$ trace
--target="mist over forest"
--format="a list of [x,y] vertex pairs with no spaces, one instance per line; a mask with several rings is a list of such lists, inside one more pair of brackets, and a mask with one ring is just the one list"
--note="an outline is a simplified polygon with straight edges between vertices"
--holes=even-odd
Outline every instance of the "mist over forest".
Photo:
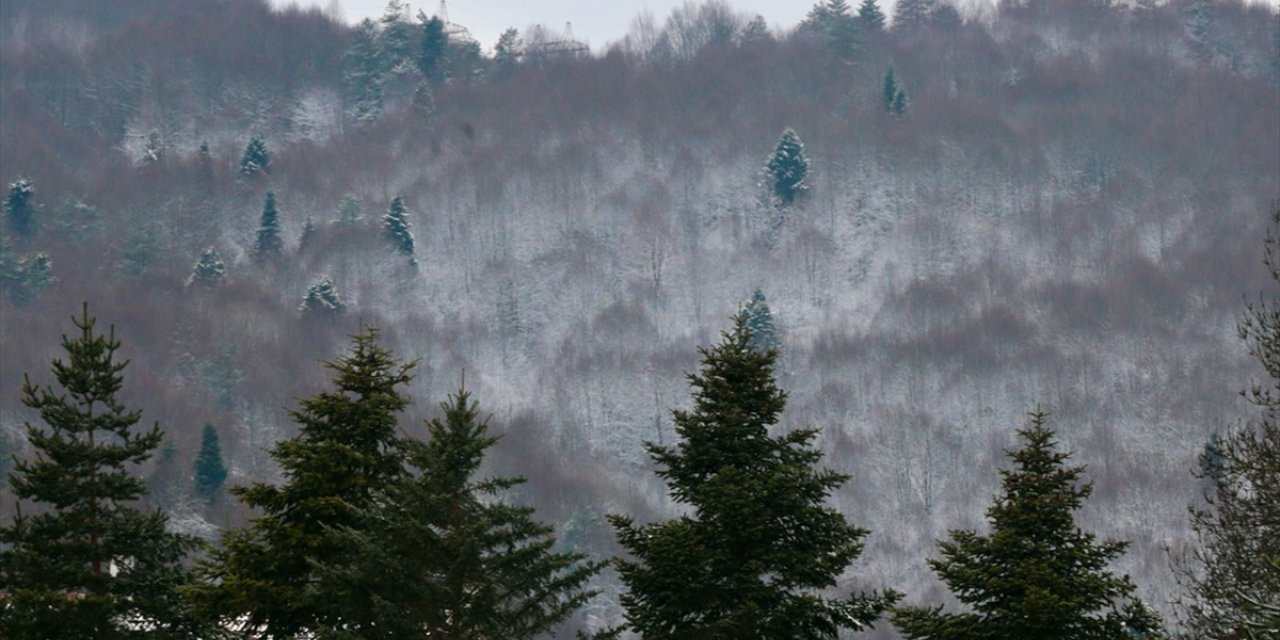
[[[769,24],[715,0],[636,20],[626,37],[593,53],[553,27],[516,24],[490,52],[449,22],[434,54],[424,57],[421,8],[392,1],[384,18],[349,26],[316,9],[273,8],[264,0],[0,0],[0,178],[8,196],[0,233],[0,472],[36,455],[23,424],[40,418],[23,400],[24,375],[43,385],[82,304],[121,340],[122,402],[164,431],[157,453],[135,470],[149,489],[140,504],[167,512],[172,529],[213,542],[259,513],[231,495],[203,496],[192,472],[211,424],[225,462],[225,487],[286,480],[270,448],[300,432],[292,410],[330,385],[332,362],[369,326],[397,359],[415,362],[396,432],[429,441],[428,423],[463,382],[499,437],[481,474],[528,478],[506,494],[552,528],[563,548],[603,561],[622,553],[607,513],[649,522],[689,512],[670,496],[644,443],[677,444],[673,411],[691,409],[691,375],[743,310],[766,304],[778,356],[773,370],[787,400],[773,435],[814,427],[822,466],[851,476],[826,503],[868,532],[861,555],[839,579],[839,591],[897,589],[909,605],[957,603],[925,561],[952,529],[987,530],[985,517],[1030,412],[1043,409],[1061,447],[1095,487],[1077,516],[1081,529],[1131,544],[1110,566],[1137,584],[1136,595],[1176,630],[1172,559],[1194,545],[1187,507],[1203,504],[1205,481],[1192,476],[1207,443],[1258,415],[1241,393],[1268,376],[1236,330],[1249,302],[1276,286],[1263,262],[1264,239],[1280,190],[1280,13],[1271,5],[1225,0],[1007,0],[982,11],[958,10],[944,1],[902,0],[888,24],[846,23],[820,2],[802,25]],[[619,575],[607,570],[589,581],[598,592],[557,633],[600,629],[623,620]],[[787,193],[773,165],[791,132],[804,177]],[[16,503],[11,486],[0,489],[0,523],[11,522]],[[839,637],[903,638],[883,621],[872,630]]]

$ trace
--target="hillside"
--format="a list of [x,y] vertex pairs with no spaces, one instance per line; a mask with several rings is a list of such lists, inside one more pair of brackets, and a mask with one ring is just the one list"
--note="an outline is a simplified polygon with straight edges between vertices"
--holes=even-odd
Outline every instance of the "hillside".
[[[978,526],[998,483],[994,470],[1028,411],[1040,405],[1097,487],[1084,515],[1088,529],[1134,542],[1119,568],[1138,580],[1143,597],[1163,608],[1175,590],[1164,549],[1187,543],[1186,508],[1201,492],[1189,471],[1208,437],[1249,414],[1237,392],[1260,374],[1235,334],[1244,299],[1265,288],[1260,244],[1267,210],[1280,193],[1280,16],[1267,5],[1187,0],[1132,6],[1082,0],[1009,2],[980,17],[944,11],[917,25],[898,24],[843,51],[815,30],[775,24],[763,32],[723,5],[688,6],[661,25],[639,23],[627,39],[594,56],[555,53],[548,30],[524,29],[524,41],[504,58],[456,39],[426,86],[410,54],[388,66],[373,95],[362,75],[361,30],[304,10],[271,11],[261,0],[79,1],[2,0],[0,17],[0,180],[33,182],[33,231],[4,220],[4,295],[0,297],[0,429],[21,456],[21,375],[45,376],[67,318],[85,299],[125,342],[127,399],[164,428],[187,470],[206,421],[218,428],[235,484],[277,477],[263,447],[294,432],[286,411],[327,380],[316,360],[334,356],[360,324],[377,325],[400,357],[421,359],[404,428],[415,434],[462,377],[505,432],[494,466],[531,477],[525,496],[545,519],[580,526],[606,512],[670,513],[641,443],[673,438],[670,409],[688,405],[686,374],[757,288],[765,294],[782,336],[782,387],[791,393],[783,427],[819,426],[826,464],[853,475],[837,505],[873,534],[850,583],[893,587],[935,602],[945,594],[922,561],[948,529]],[[769,201],[763,167],[785,128],[797,132],[809,161],[808,194],[781,216]],[[156,498],[201,532],[244,520],[244,510],[195,506],[182,473],[159,478]],[[255,260],[253,250],[267,191],[278,203],[284,251],[276,260]],[[383,215],[401,195],[414,241],[412,263],[383,233]],[[328,276],[347,309],[329,316],[298,310],[309,287]],[[208,246],[219,252],[227,274],[215,287],[187,286],[193,263]],[[15,265],[44,252],[57,282],[34,287]],[[242,152],[259,135],[271,153],[265,172],[242,171]],[[885,105],[883,83],[890,68],[906,99],[901,116]],[[602,524],[585,544],[603,554],[615,548]],[[616,616],[607,596],[592,613]]]

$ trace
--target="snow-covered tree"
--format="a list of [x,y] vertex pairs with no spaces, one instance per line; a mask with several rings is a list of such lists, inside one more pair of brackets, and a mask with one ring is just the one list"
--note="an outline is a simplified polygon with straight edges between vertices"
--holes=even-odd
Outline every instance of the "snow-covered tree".
[[304,313],[327,315],[340,313],[345,310],[345,305],[342,301],[336,288],[329,277],[325,276],[310,286],[299,308]]
[[384,231],[399,252],[409,257],[411,262],[417,262],[414,258],[414,251],[415,245],[409,222],[406,216],[407,212],[401,196],[394,196],[388,211],[383,219],[384,225]]
[[362,220],[363,216],[361,201],[350,193],[343,196],[339,202],[337,209],[337,222],[342,225],[353,225],[358,223]]
[[239,175],[248,178],[267,172],[270,164],[270,153],[263,139],[258,136],[253,136],[247,144],[239,164]]
[[161,135],[158,131],[152,129],[149,133],[143,147],[142,154],[139,160],[139,165],[144,166],[148,166],[161,163],[164,158],[166,148]]
[[415,69],[414,40],[416,29],[410,21],[408,5],[400,0],[389,0],[380,21],[377,43],[383,70],[389,76],[400,76],[411,72]]
[[743,306],[738,315],[744,327],[750,331],[751,335],[750,344],[757,349],[764,351],[778,348],[780,344],[770,307],[762,290],[757,288],[753,293],[751,299]]
[[358,121],[364,122],[377,119],[383,112],[383,86],[385,81],[384,68],[378,43],[377,25],[370,19],[365,19],[356,26],[351,46],[343,55],[344,79],[346,90],[352,105],[351,116]]
[[225,265],[219,253],[215,247],[209,246],[202,252],[193,266],[192,272],[186,281],[188,286],[195,284],[210,286],[217,284],[225,275]]
[[806,180],[808,174],[809,162],[804,152],[803,144],[796,132],[788,127],[782,134],[766,165],[768,185],[771,194],[778,204],[784,207],[790,206],[808,190],[809,186]]
[[34,206],[30,201],[36,192],[32,180],[25,178],[20,178],[9,184],[4,204],[4,211],[14,232],[21,237],[29,237],[35,233]]
[[0,289],[9,295],[10,299],[19,304],[29,302],[58,280],[53,274],[53,264],[46,253],[37,253],[19,257],[5,238],[0,238]]
[[281,255],[283,251],[283,244],[280,234],[279,214],[276,204],[274,191],[267,191],[264,205],[253,251],[254,259],[260,262],[271,260]]

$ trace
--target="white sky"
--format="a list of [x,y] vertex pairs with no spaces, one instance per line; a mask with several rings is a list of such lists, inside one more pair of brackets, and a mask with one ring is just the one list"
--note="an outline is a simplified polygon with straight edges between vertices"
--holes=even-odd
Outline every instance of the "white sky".
[[[451,21],[467,27],[475,38],[487,49],[491,48],[500,33],[508,27],[514,27],[523,31],[527,26],[537,23],[555,30],[563,29],[566,22],[571,22],[575,38],[587,42],[596,52],[625,36],[633,19],[646,10],[650,11],[660,25],[673,9],[683,4],[685,0],[447,0],[448,17]],[[802,20],[816,0],[728,0],[729,5],[740,12],[762,15],[772,28],[792,27]],[[348,23],[382,15],[386,0],[337,0]],[[415,16],[420,8],[430,16],[438,10],[439,0],[407,0]],[[335,0],[272,0],[275,5],[297,4],[327,7]],[[880,0],[881,7],[887,11],[894,0]],[[856,6],[861,0],[849,3]]]

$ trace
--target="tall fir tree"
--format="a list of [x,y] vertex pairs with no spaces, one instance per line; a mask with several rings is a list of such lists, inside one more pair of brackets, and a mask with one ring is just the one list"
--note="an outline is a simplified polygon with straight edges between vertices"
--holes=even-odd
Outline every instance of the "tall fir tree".
[[750,300],[743,306],[738,315],[744,325],[751,333],[750,344],[758,350],[765,351],[778,349],[780,345],[772,313],[762,289],[756,288],[753,293]]
[[198,545],[196,539],[167,531],[168,517],[162,512],[142,512],[135,504],[146,493],[146,484],[129,470],[148,459],[163,439],[158,425],[140,431],[141,412],[125,408],[117,397],[123,385],[122,371],[128,363],[116,357],[120,344],[112,329],[105,335],[95,332],[95,319],[89,316],[86,303],[81,316],[72,320],[80,335],[62,338],[67,360],[55,359],[51,365],[58,387],[36,385],[24,376],[21,401],[39,414],[46,427],[26,424],[28,441],[39,454],[17,463],[8,480],[16,499],[46,504],[48,509],[27,517],[18,508],[10,525],[0,528],[0,593],[5,594],[0,609],[0,636],[12,640],[150,638],[188,638],[196,631],[176,590],[189,579],[181,561]]
[[615,563],[628,592],[622,597],[627,627],[645,638],[836,638],[842,629],[858,630],[869,626],[898,596],[891,592],[833,597],[839,578],[862,551],[866,530],[856,527],[826,503],[828,496],[846,482],[849,476],[817,467],[822,454],[813,447],[816,429],[801,429],[775,436],[769,434],[784,407],[787,395],[775,385],[773,369],[777,353],[754,348],[744,319],[740,318],[717,346],[702,349],[702,371],[688,377],[695,390],[693,410],[672,412],[680,442],[674,446],[646,445],[675,501],[688,507],[688,514],[669,521],[638,525],[629,517],[614,514],[609,518],[628,557]]
[[4,211],[14,233],[21,238],[28,238],[34,234],[36,229],[36,222],[34,212],[34,205],[31,201],[36,192],[33,181],[26,178],[20,178],[9,184],[4,203]]
[[275,195],[273,191],[267,191],[253,250],[253,258],[259,262],[266,262],[278,258],[283,252],[283,244],[280,234],[279,212],[277,208]]
[[330,278],[326,276],[321,278],[309,287],[298,309],[307,314],[330,317],[342,313],[346,308],[335,286]]
[[411,263],[416,263],[414,256],[415,243],[407,216],[407,211],[401,196],[394,196],[387,213],[383,219],[384,231],[400,253],[407,255]]
[[396,431],[397,417],[409,403],[399,390],[410,381],[413,363],[402,363],[377,342],[377,330],[368,329],[354,336],[350,353],[325,365],[334,372],[333,389],[304,400],[291,416],[301,427],[298,436],[279,442],[270,453],[285,477],[282,486],[260,483],[231,489],[231,493],[262,514],[245,526],[227,531],[212,558],[201,566],[202,583],[188,591],[203,616],[252,637],[295,638],[338,623],[334,606],[348,594],[323,592],[314,588],[322,566],[347,562],[351,547],[337,532],[362,522],[362,513],[374,505],[375,498],[404,476],[402,445]]
[[893,26],[895,30],[910,31],[919,29],[928,25],[938,4],[938,0],[898,0],[895,8]]
[[206,286],[216,285],[225,275],[225,265],[219,253],[215,247],[209,246],[202,252],[193,266],[192,271],[186,282],[187,286],[197,285]]
[[1073,516],[1093,490],[1090,483],[1080,481],[1085,468],[1065,466],[1071,456],[1057,450],[1054,431],[1046,426],[1046,414],[1038,410],[1030,415],[1030,426],[1018,431],[1024,446],[1008,453],[1014,468],[1000,471],[1004,492],[986,512],[992,533],[983,536],[969,530],[951,530],[950,540],[939,543],[943,559],[931,559],[928,563],[969,611],[964,613],[945,613],[941,607],[901,607],[894,612],[893,623],[907,638],[937,640],[986,640],[1008,638],[1050,640],[1162,638],[1160,620],[1134,595],[1136,587],[1128,576],[1116,577],[1106,567],[1126,549],[1128,542],[1102,541],[1078,528]]
[[224,465],[218,433],[212,424],[205,424],[202,432],[201,445],[193,465],[194,486],[196,493],[208,503],[212,504],[220,494],[227,477],[227,471]]
[[242,177],[251,178],[268,171],[270,164],[270,153],[264,140],[258,136],[252,136],[242,155],[239,166],[239,173]]
[[554,630],[593,594],[582,587],[604,564],[587,562],[582,554],[556,552],[552,529],[532,519],[533,509],[505,503],[500,496],[524,482],[523,478],[476,478],[487,450],[497,442],[466,390],[461,390],[442,405],[443,417],[428,422],[429,440],[406,442],[407,459],[416,472],[390,488],[359,526],[343,530],[343,540],[352,548],[347,565],[329,565],[318,583],[318,592],[351,595],[334,602],[340,622],[326,632],[368,639],[431,638],[499,638],[517,640],[540,637]]
[[884,14],[875,0],[863,0],[858,10],[857,19],[860,30],[865,34],[875,34],[883,32],[885,27],[886,19]]
[[370,19],[365,19],[356,25],[351,45],[343,55],[344,79],[347,93],[351,103],[351,116],[362,123],[374,120],[381,116],[383,111],[383,94],[386,77],[378,41],[377,25]]
[[780,206],[788,207],[795,203],[810,188],[807,181],[809,161],[804,151],[804,146],[797,133],[788,127],[782,134],[773,152],[766,163],[766,172],[771,195]]
[[401,76],[415,71],[417,62],[414,54],[416,29],[410,22],[408,5],[400,0],[389,0],[379,22],[378,39],[377,43],[383,69],[389,77]]
[[1182,621],[1191,637],[1216,640],[1280,637],[1280,436],[1280,204],[1271,215],[1271,225],[1264,242],[1264,262],[1271,275],[1273,287],[1249,306],[1237,328],[1250,354],[1261,364],[1269,379],[1246,389],[1243,395],[1261,412],[1259,418],[1212,440],[1201,455],[1196,473],[1208,488],[1204,505],[1191,508],[1191,528],[1197,542],[1189,556],[1174,565],[1183,593],[1176,604]]
[[893,68],[889,67],[886,71],[882,84],[882,99],[885,109],[892,112],[894,108],[894,101],[900,90]]
[[417,60],[419,71],[425,80],[432,84],[441,84],[445,78],[445,58],[448,52],[449,41],[444,22],[438,17],[433,17],[423,20],[420,43]]

